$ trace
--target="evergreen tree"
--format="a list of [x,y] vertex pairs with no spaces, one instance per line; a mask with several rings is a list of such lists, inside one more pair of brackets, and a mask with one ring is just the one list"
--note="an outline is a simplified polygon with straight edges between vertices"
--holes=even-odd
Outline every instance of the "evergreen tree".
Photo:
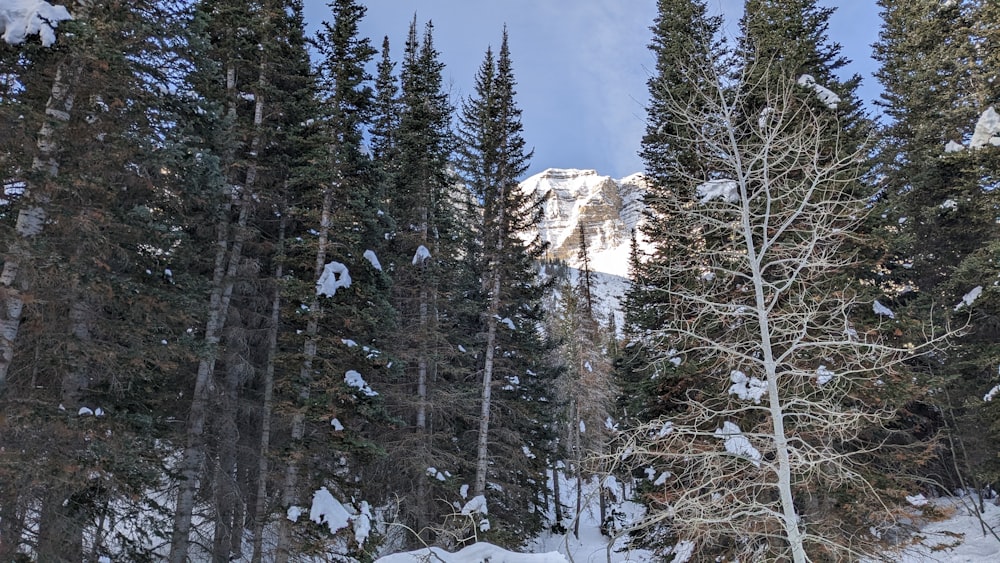
[[392,279],[392,304],[398,319],[387,350],[393,366],[387,374],[386,402],[389,413],[408,431],[379,436],[388,456],[365,467],[366,480],[378,475],[390,482],[376,501],[403,496],[402,518],[426,540],[435,535],[430,526],[439,526],[442,519],[437,499],[455,497],[457,487],[445,477],[460,467],[459,456],[451,440],[455,426],[452,409],[453,387],[459,377],[452,368],[459,353],[453,341],[456,318],[451,309],[458,300],[456,279],[460,240],[457,230],[455,202],[449,197],[456,182],[448,167],[454,143],[450,125],[452,107],[443,88],[443,67],[433,41],[433,26],[428,22],[422,35],[417,32],[416,17],[410,25],[401,66],[399,101],[392,102],[385,72],[379,82],[379,119],[393,117],[393,105],[399,109],[398,125],[379,165],[385,180],[386,212],[397,229],[386,234],[388,241],[383,262]]
[[[12,179],[20,194],[5,203],[3,295],[5,376],[1,398],[8,416],[3,449],[30,454],[18,475],[2,475],[6,490],[0,498],[1,527],[0,557],[11,558],[23,541],[42,560],[78,561],[105,551],[131,559],[149,558],[149,545],[120,543],[108,531],[124,520],[146,519],[151,506],[144,494],[155,481],[159,463],[150,453],[159,427],[149,413],[161,399],[158,391],[185,355],[183,347],[161,345],[165,337],[175,344],[176,328],[189,319],[169,306],[179,295],[162,275],[163,256],[152,256],[168,249],[172,234],[163,235],[161,218],[145,212],[169,203],[159,162],[159,140],[169,127],[164,117],[169,103],[159,87],[169,88],[181,22],[173,2],[81,2],[72,6],[74,21],[64,22],[55,48],[3,46],[6,56],[16,51],[20,72],[12,77],[17,86],[7,91],[0,114],[16,107],[20,118],[12,140],[35,131],[35,142],[16,148],[4,142],[0,177]],[[143,520],[143,539],[153,541],[158,525]]]
[[669,306],[669,289],[672,284],[699,283],[700,271],[689,272],[690,279],[676,280],[665,277],[661,264],[669,262],[682,244],[679,238],[702,236],[697,232],[685,233],[679,229],[671,212],[675,199],[686,196],[691,188],[681,179],[688,176],[712,179],[712,172],[705,163],[706,148],[694,145],[688,140],[697,138],[688,130],[699,125],[680,121],[668,110],[678,99],[691,106],[707,103],[698,93],[714,87],[714,78],[725,74],[726,53],[717,38],[722,21],[720,16],[709,16],[706,4],[699,0],[659,0],[650,48],[656,57],[656,74],[647,81],[651,99],[647,110],[647,129],[642,141],[641,155],[645,163],[649,184],[644,198],[650,213],[641,233],[651,248],[651,256],[641,256],[638,243],[632,247],[632,283],[624,299],[627,345],[623,351],[633,359],[619,363],[619,375],[625,395],[633,397],[632,416],[642,411],[650,414],[673,410],[694,382],[692,378],[701,368],[690,363],[682,366],[675,359],[677,343],[658,341],[651,334],[675,314]]
[[[994,481],[1000,473],[992,459],[979,456],[996,446],[997,432],[980,432],[992,419],[983,394],[994,385],[998,350],[994,346],[996,302],[986,278],[994,274],[996,219],[997,151],[989,145],[974,147],[972,139],[978,119],[1000,100],[1000,92],[993,80],[1000,62],[983,47],[995,40],[998,26],[988,13],[996,8],[989,2],[882,2],[883,28],[874,53],[881,66],[876,75],[886,89],[879,103],[892,119],[882,132],[876,163],[881,184],[879,226],[886,244],[873,278],[899,312],[896,336],[902,343],[911,340],[922,325],[933,323],[938,331],[965,324],[967,333],[933,361],[912,362],[910,367],[922,385],[945,391],[929,394],[909,407],[908,423],[928,437],[942,437],[940,467],[925,470],[944,476],[944,487],[964,486],[967,479]],[[934,436],[944,426],[949,433]]]
[[[496,60],[489,48],[476,77],[474,96],[462,105],[458,167],[466,183],[482,207],[481,223],[476,226],[475,239],[480,242],[477,269],[481,283],[482,308],[479,321],[483,359],[473,495],[487,495],[487,482],[499,484],[505,494],[486,497],[494,502],[490,513],[504,524],[502,531],[520,537],[538,527],[538,522],[524,522],[524,513],[538,513],[533,508],[540,491],[530,484],[544,481],[543,455],[540,450],[528,457],[524,467],[501,468],[491,460],[524,458],[518,451],[527,444],[542,445],[528,427],[516,423],[526,417],[536,426],[544,420],[544,406],[536,378],[544,377],[543,366],[544,343],[538,329],[541,318],[539,307],[543,287],[535,281],[538,262],[544,249],[538,239],[525,242],[522,234],[537,222],[539,205],[518,188],[518,179],[526,172],[531,155],[522,136],[521,111],[517,106],[514,77],[506,28]],[[495,397],[494,389],[507,390]]]

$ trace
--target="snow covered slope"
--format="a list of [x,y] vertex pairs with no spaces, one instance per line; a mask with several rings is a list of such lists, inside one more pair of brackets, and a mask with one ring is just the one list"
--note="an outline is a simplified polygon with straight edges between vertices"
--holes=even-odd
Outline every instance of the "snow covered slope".
[[[537,234],[550,245],[546,256],[551,260],[562,260],[570,266],[575,278],[575,268],[579,267],[579,228],[583,227],[592,269],[595,273],[596,292],[603,321],[614,311],[617,327],[622,326],[619,302],[628,286],[628,265],[632,232],[637,231],[643,220],[645,180],[640,173],[618,180],[599,175],[596,170],[568,169],[548,169],[523,181],[520,186],[523,191],[543,200],[543,217],[530,236]],[[645,247],[640,236],[640,244]]]

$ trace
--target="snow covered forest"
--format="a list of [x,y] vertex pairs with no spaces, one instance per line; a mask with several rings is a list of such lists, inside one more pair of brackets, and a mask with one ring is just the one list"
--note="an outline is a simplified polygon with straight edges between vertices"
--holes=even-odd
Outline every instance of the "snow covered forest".
[[949,515],[935,499],[965,494],[976,526],[1000,546],[999,512],[987,506],[1000,484],[1000,4],[994,0],[878,0],[883,28],[873,48],[883,95],[867,108],[827,25],[832,11],[813,0],[748,0],[734,40],[703,0],[656,0],[643,156],[644,213],[632,240],[621,316],[604,314],[585,227],[570,235],[580,248],[572,260],[553,261],[537,229],[547,195],[521,186],[532,157],[517,100],[516,66],[502,21],[487,39],[471,96],[450,98],[431,23],[414,18],[404,42],[359,36],[363,1],[330,0],[328,18],[313,37],[306,34],[301,0],[0,0],[0,562],[313,561],[513,560],[563,562],[557,543],[603,534],[609,550],[595,558],[647,561],[900,561],[919,525]]

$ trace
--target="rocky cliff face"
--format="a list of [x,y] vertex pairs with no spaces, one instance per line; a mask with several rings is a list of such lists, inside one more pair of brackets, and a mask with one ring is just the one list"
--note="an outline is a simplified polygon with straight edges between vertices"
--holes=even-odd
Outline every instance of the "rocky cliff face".
[[613,313],[617,327],[623,325],[619,302],[627,287],[631,234],[643,222],[645,179],[640,173],[618,180],[599,175],[595,170],[565,169],[548,169],[527,179],[520,184],[522,190],[543,200],[543,217],[530,236],[537,234],[549,244],[548,255],[549,259],[565,261],[571,268],[579,267],[579,228],[583,226],[592,269],[595,273],[601,316],[607,320]]
[[627,276],[627,263],[631,234],[640,224],[644,207],[641,198],[645,184],[641,173],[619,180],[600,175],[594,170],[564,169],[548,169],[521,182],[521,189],[543,199],[543,217],[535,231],[549,244],[548,255],[551,259],[564,261],[576,267],[579,247],[579,227],[583,226],[588,249],[595,271],[622,276]]

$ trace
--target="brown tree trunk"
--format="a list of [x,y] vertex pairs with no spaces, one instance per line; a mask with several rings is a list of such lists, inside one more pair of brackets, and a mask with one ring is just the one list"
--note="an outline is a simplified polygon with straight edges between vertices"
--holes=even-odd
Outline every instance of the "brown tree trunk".
[[[310,388],[313,378],[313,362],[317,354],[319,321],[322,315],[322,307],[319,295],[314,288],[309,311],[310,315],[306,326],[306,339],[303,349],[303,360],[299,375],[299,409],[293,414],[292,429],[292,450],[299,448],[305,430],[305,410],[310,394]],[[314,281],[318,282],[326,264],[333,199],[328,189],[324,194],[321,212],[320,225],[315,262],[315,274]],[[282,505],[286,510],[297,502],[298,460],[298,451],[294,451],[286,467],[284,478],[282,498]],[[290,556],[292,522],[283,517],[280,521],[275,563],[287,563]]]
[[278,346],[277,341],[281,304],[281,282],[283,275],[285,234],[287,219],[286,211],[282,210],[277,247],[277,264],[275,268],[271,315],[267,338],[267,362],[265,367],[261,427],[258,457],[258,479],[252,526],[252,542],[253,546],[252,563],[263,563],[263,536],[268,515],[267,504],[267,484],[269,476],[269,466],[271,423],[273,404],[275,365]]

